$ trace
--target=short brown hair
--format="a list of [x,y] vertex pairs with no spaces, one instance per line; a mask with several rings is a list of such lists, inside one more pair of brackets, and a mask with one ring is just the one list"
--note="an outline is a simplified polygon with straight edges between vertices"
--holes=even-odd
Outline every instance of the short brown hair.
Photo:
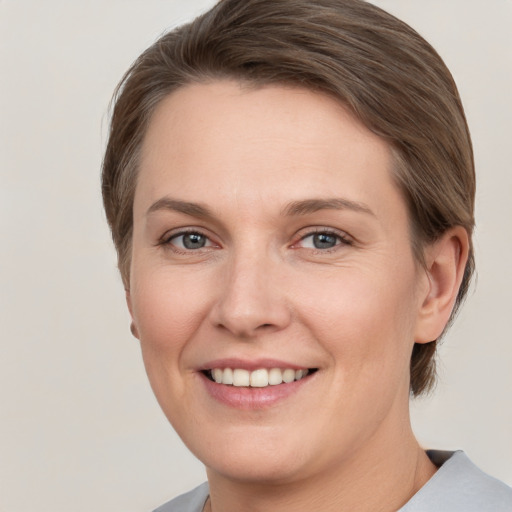
[[[102,188],[105,209],[118,255],[119,270],[128,289],[133,217],[132,211],[140,148],[153,111],[164,97],[186,84],[229,78],[255,85],[287,84],[320,91],[331,95],[348,107],[366,127],[389,143],[395,158],[394,177],[407,203],[410,216],[413,249],[417,258],[421,263],[424,245],[433,242],[452,226],[463,226],[471,238],[474,222],[475,175],[471,141],[461,101],[451,74],[435,50],[411,27],[382,10],[362,0],[222,0],[210,10],[190,23],[175,29],[161,37],[138,58],[125,75],[116,89],[108,142],[103,163]],[[411,394],[418,395],[430,389],[435,381],[435,355],[437,339],[428,344],[415,344],[411,359]],[[469,256],[452,318],[467,292],[474,268],[473,249],[470,241]]]

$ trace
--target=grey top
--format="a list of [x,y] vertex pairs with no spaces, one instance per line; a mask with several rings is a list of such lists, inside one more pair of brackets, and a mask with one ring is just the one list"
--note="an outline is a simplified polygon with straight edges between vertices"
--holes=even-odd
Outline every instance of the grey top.
[[[512,512],[512,489],[498,480],[489,476],[476,467],[462,451],[451,452],[430,450],[427,453],[434,464],[440,468],[436,473],[398,512]],[[195,489],[174,499],[158,508],[153,512],[201,512],[208,496],[208,484],[204,483]]]

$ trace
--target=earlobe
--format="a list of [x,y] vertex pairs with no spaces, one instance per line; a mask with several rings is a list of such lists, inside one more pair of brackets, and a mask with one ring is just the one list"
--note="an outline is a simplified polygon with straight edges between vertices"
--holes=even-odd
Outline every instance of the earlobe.
[[420,307],[416,328],[415,343],[427,343],[435,340],[440,337],[450,318],[462,280],[468,256],[469,244],[469,238],[465,229],[459,225],[447,231],[436,241],[425,249],[425,270],[429,284],[427,292]]
[[138,330],[137,328],[134,320],[132,307],[130,291],[129,289],[125,289],[125,294],[127,306],[129,310],[132,320],[130,324],[130,330],[132,334],[135,338],[140,339],[139,336]]
[[132,334],[135,338],[139,339],[139,335],[138,331],[134,322],[132,321],[130,324],[130,330]]

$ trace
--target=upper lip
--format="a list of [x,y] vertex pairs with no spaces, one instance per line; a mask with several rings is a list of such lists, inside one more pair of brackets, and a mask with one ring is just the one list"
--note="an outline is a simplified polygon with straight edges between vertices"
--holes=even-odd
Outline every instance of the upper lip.
[[226,369],[224,368],[239,369],[244,369],[250,371],[265,368],[269,369],[271,368],[292,369],[296,370],[312,368],[312,366],[304,365],[271,358],[261,358],[250,360],[235,358],[223,358],[209,361],[197,369],[201,371],[217,368]]

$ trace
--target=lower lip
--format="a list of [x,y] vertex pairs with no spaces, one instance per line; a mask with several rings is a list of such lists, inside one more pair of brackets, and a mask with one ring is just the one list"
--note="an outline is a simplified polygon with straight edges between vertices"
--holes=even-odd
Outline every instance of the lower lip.
[[245,410],[263,409],[273,406],[294,394],[312,378],[314,374],[305,377],[297,381],[262,388],[254,387],[241,387],[219,384],[210,380],[204,374],[199,373],[210,396],[219,402],[230,407]]

